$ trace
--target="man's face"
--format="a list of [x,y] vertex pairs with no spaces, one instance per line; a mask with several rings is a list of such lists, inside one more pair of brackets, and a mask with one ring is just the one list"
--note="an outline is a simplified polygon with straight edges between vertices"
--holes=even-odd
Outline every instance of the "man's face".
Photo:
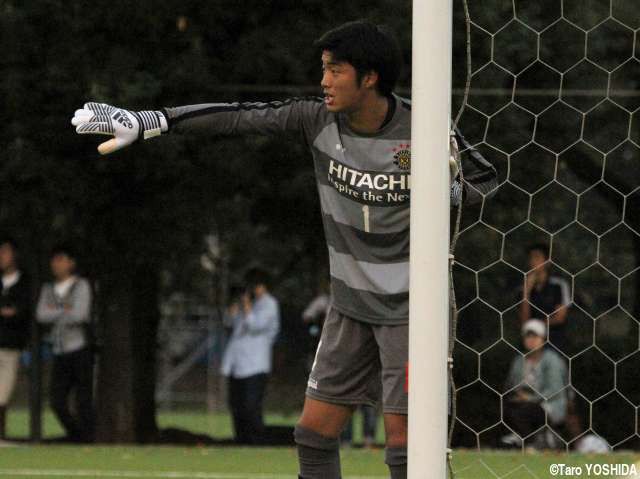
[[542,267],[546,263],[547,259],[542,251],[535,249],[529,252],[529,268],[532,270]]
[[68,277],[72,275],[75,268],[75,261],[67,255],[62,253],[58,253],[51,258],[50,266],[53,276],[57,279],[63,279]]
[[544,345],[544,338],[541,337],[533,333],[529,332],[524,336],[524,346],[527,351],[532,351],[538,349]]
[[266,286],[263,284],[258,284],[253,287],[253,294],[257,297],[261,297],[265,292],[266,294]]
[[15,253],[12,245],[8,243],[3,243],[5,244],[0,245],[0,271],[5,271],[10,268],[15,267]]
[[346,62],[335,61],[331,52],[325,50],[322,55],[322,64],[323,74],[321,82],[321,86],[324,94],[326,108],[332,112],[349,112],[357,110],[365,93],[365,88],[360,85],[357,78],[357,73],[354,67],[350,64]]

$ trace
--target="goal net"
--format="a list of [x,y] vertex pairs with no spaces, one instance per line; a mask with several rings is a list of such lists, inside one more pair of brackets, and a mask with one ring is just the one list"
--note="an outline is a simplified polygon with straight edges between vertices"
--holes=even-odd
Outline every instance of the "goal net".
[[[500,183],[496,191],[480,205],[464,206],[457,235],[453,279],[457,309],[453,357],[454,416],[452,422],[453,471],[458,478],[505,477],[548,477],[530,456],[523,456],[520,465],[497,464],[479,455],[467,461],[459,449],[555,450],[570,453],[638,449],[637,408],[640,404],[639,380],[640,261],[640,60],[640,9],[634,0],[468,0],[468,17],[462,0],[454,0],[454,110],[464,102],[459,126],[469,142],[497,167]],[[554,357],[543,364],[527,361],[533,353],[522,326],[534,318],[543,323],[549,333],[544,350],[552,352]],[[555,364],[561,373],[553,377],[553,371],[531,371],[536,367],[548,368]],[[524,370],[520,381],[509,379],[514,369]],[[467,67],[471,83],[464,101]],[[466,55],[467,32],[470,40],[470,64]]]

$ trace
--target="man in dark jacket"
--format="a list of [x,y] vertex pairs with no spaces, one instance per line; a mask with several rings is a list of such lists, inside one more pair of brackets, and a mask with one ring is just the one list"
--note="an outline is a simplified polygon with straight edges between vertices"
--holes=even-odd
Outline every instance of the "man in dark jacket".
[[18,269],[17,260],[17,245],[15,241],[8,238],[0,239],[0,270],[1,276],[0,291],[0,439],[4,439],[6,434],[6,410],[15,385],[19,361],[20,351],[26,346],[31,315],[30,288],[22,272]]

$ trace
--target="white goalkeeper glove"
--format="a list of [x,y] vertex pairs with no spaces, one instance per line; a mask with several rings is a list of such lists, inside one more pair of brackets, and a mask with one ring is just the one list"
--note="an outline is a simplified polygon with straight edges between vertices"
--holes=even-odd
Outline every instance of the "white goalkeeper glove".
[[81,134],[96,134],[114,136],[109,140],[98,145],[99,154],[105,155],[116,151],[140,139],[148,139],[167,131],[168,125],[166,118],[161,111],[141,111],[135,112],[100,103],[90,102],[84,105],[82,109],[76,111],[71,121],[72,125],[76,126],[76,133]]
[[463,190],[459,174],[460,173],[459,168],[460,154],[455,132],[451,130],[450,135],[450,154],[449,158],[450,176],[450,198],[452,206],[457,206],[462,202]]
[[454,130],[450,132],[450,155],[449,159],[450,175],[450,184],[452,185],[458,177],[459,173],[459,149]]

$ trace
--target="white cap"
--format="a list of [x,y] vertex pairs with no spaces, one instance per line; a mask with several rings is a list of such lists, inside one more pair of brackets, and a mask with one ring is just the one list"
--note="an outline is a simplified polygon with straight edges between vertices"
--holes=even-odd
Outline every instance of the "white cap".
[[546,338],[547,329],[545,324],[542,320],[538,319],[530,319],[523,324],[522,331],[522,337],[529,333],[532,333],[542,338]]

